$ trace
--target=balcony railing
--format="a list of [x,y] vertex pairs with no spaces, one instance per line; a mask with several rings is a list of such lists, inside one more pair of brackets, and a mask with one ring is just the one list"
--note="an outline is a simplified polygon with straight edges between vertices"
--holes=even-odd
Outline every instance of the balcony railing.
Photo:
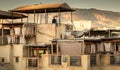
[[80,66],[81,64],[81,57],[79,56],[70,56],[70,66]]
[[28,58],[27,61],[27,67],[38,67],[38,58]]
[[120,65],[120,56],[118,55],[119,56],[111,55],[110,56],[110,64],[113,65]]
[[51,58],[51,64],[56,65],[61,65],[61,56],[56,55],[52,55]]
[[50,56],[51,58],[51,65],[61,65],[63,61],[64,62],[70,63],[67,65],[74,66],[81,66],[81,56],[69,56],[71,57],[64,56],[64,57],[61,55],[52,55]]
[[3,37],[1,35],[0,38],[0,45],[15,44],[23,44],[25,41],[25,37],[24,39],[22,35],[18,35],[10,36],[12,35],[7,35]]
[[90,55],[90,64],[91,66],[95,66],[96,64],[96,55]]

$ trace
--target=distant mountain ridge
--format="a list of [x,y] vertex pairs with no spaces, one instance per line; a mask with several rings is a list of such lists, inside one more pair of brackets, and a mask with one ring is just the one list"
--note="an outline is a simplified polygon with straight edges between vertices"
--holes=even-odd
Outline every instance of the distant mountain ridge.
[[120,27],[120,12],[107,11],[103,10],[93,9],[95,8],[87,9],[80,9],[76,8],[76,10],[75,8],[76,12],[74,12],[74,19],[72,20],[78,21],[79,20],[83,20],[88,21],[86,20],[92,21],[92,26],[93,28],[102,27],[112,28],[113,27]]
[[[77,11],[73,12],[73,18],[72,16],[74,22],[75,21],[91,21],[92,23],[92,28],[105,28],[103,27],[108,28],[112,28],[119,27],[120,29],[120,12],[116,12],[104,10],[100,10],[92,8],[90,9],[82,9],[76,8],[74,9]],[[71,12],[63,12],[65,13],[61,13],[61,23],[69,23],[71,20]],[[59,16],[59,13],[49,13],[48,16],[48,23],[52,23],[52,18],[55,16]],[[45,14],[44,13],[37,19],[41,19],[39,21],[39,23],[42,22],[40,23],[45,23]],[[29,16],[29,20],[30,22],[34,22],[34,18],[33,20],[34,15],[30,15],[32,16]],[[59,17],[57,19],[59,24]]]

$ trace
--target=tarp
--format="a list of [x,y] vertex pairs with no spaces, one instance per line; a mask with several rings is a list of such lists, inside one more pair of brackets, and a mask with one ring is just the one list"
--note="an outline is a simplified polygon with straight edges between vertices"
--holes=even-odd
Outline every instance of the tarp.
[[59,41],[58,44],[60,47],[61,54],[74,55],[81,55],[84,47],[83,48],[83,43],[82,42],[74,41]]

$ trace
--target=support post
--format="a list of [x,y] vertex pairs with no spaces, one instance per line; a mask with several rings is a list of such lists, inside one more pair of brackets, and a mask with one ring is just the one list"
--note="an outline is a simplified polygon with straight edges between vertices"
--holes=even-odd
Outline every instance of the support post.
[[4,43],[4,26],[2,24],[2,46]]

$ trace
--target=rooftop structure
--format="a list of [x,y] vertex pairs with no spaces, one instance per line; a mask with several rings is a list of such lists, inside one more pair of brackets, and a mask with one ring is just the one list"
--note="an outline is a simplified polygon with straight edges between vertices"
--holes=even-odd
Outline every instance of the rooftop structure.
[[15,12],[28,13],[48,13],[57,12],[61,12],[74,11],[73,9],[69,7],[66,3],[60,3],[56,4],[37,4],[28,6],[24,6],[18,7],[10,11]]

